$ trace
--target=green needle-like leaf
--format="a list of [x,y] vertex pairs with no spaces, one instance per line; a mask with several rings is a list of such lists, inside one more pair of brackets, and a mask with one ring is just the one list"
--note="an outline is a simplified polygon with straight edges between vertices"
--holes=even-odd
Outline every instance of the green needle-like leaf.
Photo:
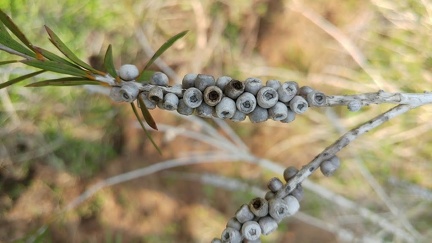
[[[7,31],[0,31],[0,44],[1,44],[15,51],[20,53],[31,57],[36,58],[36,54],[12,38]],[[14,54],[16,53],[11,53]]]
[[114,64],[112,51],[112,47],[113,46],[109,45],[106,52],[104,59],[104,66],[107,72],[113,77],[117,77],[117,73]]
[[5,35],[9,37],[11,37],[9,33],[3,23],[0,21],[0,35]]
[[140,124],[146,135],[149,139],[153,145],[157,150],[160,153],[158,154],[162,154],[162,153],[160,149],[154,141],[149,133],[146,129],[137,111],[135,104],[133,102],[131,103],[130,103],[134,113],[138,120]]
[[34,87],[53,86],[68,86],[89,85],[102,85],[102,82],[98,81],[96,81],[80,78],[82,77],[67,77],[63,78],[53,79],[41,81],[34,83],[32,83],[25,86],[28,87]]
[[74,76],[84,77],[88,77],[88,73],[86,71],[63,63],[51,61],[30,60],[23,60],[21,62],[27,65],[35,67],[41,69],[54,72],[57,73],[66,74]]
[[145,105],[144,101],[143,100],[142,96],[138,96],[138,102],[144,118],[147,124],[151,127],[156,130],[158,130],[156,123]]
[[42,55],[49,60],[56,62],[58,62],[63,63],[76,68],[78,69],[82,69],[79,66],[51,52],[42,48],[38,47],[35,46],[34,48]]
[[148,67],[152,65],[155,60],[161,55],[178,40],[187,34],[188,30],[181,32],[172,37],[161,46],[155,53],[148,62],[144,68],[143,71],[147,69]]
[[1,9],[0,12],[0,21],[25,45],[32,50],[34,50],[33,47],[33,46],[27,38],[22,32],[15,24],[9,16],[5,14]]
[[46,30],[50,37],[50,41],[68,58],[79,66],[91,71],[97,74],[104,75],[106,74],[102,72],[95,69],[88,64],[78,58],[61,40],[49,27],[45,26]]
[[0,61],[0,65],[3,65],[12,63],[19,62],[18,60],[10,60],[8,61]]
[[40,70],[42,71],[39,71],[27,74],[14,79],[8,81],[0,84],[0,89],[4,88],[19,82],[32,77],[44,72],[46,71],[44,70]]
[[138,82],[150,82],[150,80],[152,76],[155,72],[156,71],[144,70],[136,80]]

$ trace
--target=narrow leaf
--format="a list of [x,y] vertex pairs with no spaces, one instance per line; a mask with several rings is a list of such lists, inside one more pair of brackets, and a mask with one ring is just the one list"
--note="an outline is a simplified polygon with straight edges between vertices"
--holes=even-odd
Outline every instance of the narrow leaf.
[[117,73],[114,64],[112,51],[112,47],[113,46],[109,45],[106,52],[104,59],[104,66],[107,72],[113,77],[117,77]]
[[76,64],[72,63],[65,59],[45,49],[38,47],[35,46],[34,48],[42,55],[49,60],[66,64],[73,67],[80,69]]
[[53,79],[41,81],[34,83],[26,85],[26,87],[33,87],[54,86],[69,86],[88,85],[100,85],[103,83],[99,81],[94,81],[86,79],[84,79],[80,77],[66,77],[64,78]]
[[9,37],[11,37],[9,33],[6,28],[2,22],[0,22],[0,35],[5,35]]
[[49,27],[45,26],[46,30],[48,33],[50,37],[50,41],[69,59],[73,62],[77,64],[77,65],[93,72],[101,75],[105,75],[106,74],[102,72],[95,69],[88,64],[78,58],[61,40]]
[[151,127],[156,130],[158,130],[156,123],[152,117],[150,113],[145,105],[145,104],[143,100],[142,96],[138,96],[138,102],[144,118],[147,124]]
[[[9,16],[5,14],[1,9],[0,12],[0,21],[25,45],[32,50],[34,50],[33,47],[33,46],[27,38],[22,32],[15,24]],[[36,50],[35,53],[37,53]]]
[[152,138],[150,134],[146,129],[137,111],[135,104],[133,103],[134,102],[130,103],[134,113],[140,124],[146,135],[149,139],[153,145],[159,153],[159,154],[163,154],[162,153],[160,149],[157,145]]
[[66,74],[74,76],[87,77],[88,73],[84,70],[74,67],[68,65],[63,63],[51,61],[30,60],[23,60],[21,62],[27,65],[35,67],[41,69],[54,72],[57,73]]
[[172,37],[161,46],[155,53],[148,62],[144,68],[145,71],[149,66],[151,66],[156,59],[161,55],[178,40],[187,34],[188,30],[181,32]]
[[20,53],[31,57],[36,58],[36,54],[15,40],[6,32],[1,31],[0,34],[0,44],[1,44],[15,51]]
[[19,62],[18,60],[10,60],[8,61],[0,61],[0,65],[3,65],[12,63]]
[[0,89],[4,88],[19,82],[32,77],[44,72],[46,71],[44,70],[40,70],[42,71],[39,71],[27,74],[14,79],[8,81],[0,84]]
[[144,70],[143,70],[140,75],[136,80],[138,82],[146,82],[146,83],[150,82],[150,80],[152,76],[155,72],[156,71]]

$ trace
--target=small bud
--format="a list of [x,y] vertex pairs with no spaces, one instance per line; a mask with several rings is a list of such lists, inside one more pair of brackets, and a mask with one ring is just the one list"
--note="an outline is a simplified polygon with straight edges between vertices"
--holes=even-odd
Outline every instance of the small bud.
[[336,156],[334,156],[328,160],[322,162],[320,166],[320,169],[323,174],[328,177],[333,175],[336,170],[340,167],[340,161],[338,157]]
[[208,86],[204,91],[204,102],[210,106],[216,106],[221,100],[223,96],[223,92],[222,91],[219,87],[215,86]]
[[269,117],[267,109],[265,109],[259,106],[255,106],[257,107],[250,113],[248,115],[249,118],[252,123],[257,123],[266,121],[268,118]]
[[237,211],[235,214],[236,219],[241,223],[252,220],[254,217],[254,215],[250,210],[247,204],[243,204]]
[[152,75],[151,79],[151,83],[160,86],[168,86],[169,80],[168,76],[164,73],[160,72],[156,72]]
[[284,170],[283,175],[285,181],[287,182],[297,174],[299,170],[295,167],[294,166],[290,166]]
[[177,109],[177,112],[182,115],[187,115],[185,116],[191,115],[193,114],[194,108],[192,108],[186,105],[184,101],[184,99],[180,99],[179,102]]
[[231,99],[227,97],[223,97],[219,104],[217,104],[215,108],[216,114],[217,117],[223,119],[232,118],[234,115],[236,111],[236,107],[235,102]]
[[279,100],[283,102],[288,102],[295,97],[298,91],[298,85],[296,82],[292,81],[288,81],[288,82],[283,83],[277,90],[279,96]]
[[222,90],[224,90],[225,86],[232,80],[232,78],[227,76],[221,76],[223,77],[219,77],[216,81],[216,86],[217,86]]
[[358,111],[362,108],[362,105],[361,101],[357,100],[353,100],[349,102],[347,106],[348,109],[353,112]]
[[292,111],[298,114],[301,114],[305,112],[308,108],[308,104],[306,100],[301,96],[296,96],[289,102],[289,106]]
[[234,217],[230,219],[227,223],[226,227],[229,228],[227,227],[233,228],[240,231],[242,224]]
[[148,95],[149,99],[157,104],[159,101],[163,100],[163,96],[164,96],[162,88],[157,86],[153,86],[149,91]]
[[164,97],[163,102],[163,108],[166,110],[176,110],[178,107],[179,99],[175,94],[171,93],[167,93]]
[[268,235],[277,229],[278,225],[278,224],[272,217],[268,216],[261,218],[258,222],[261,228],[263,236],[264,235]]
[[128,83],[123,83],[122,87],[120,88],[119,93],[124,102],[133,102],[137,97],[139,92],[139,88],[138,87],[134,82],[126,82]]
[[268,202],[264,198],[260,198],[258,197],[253,199],[252,199],[250,203],[249,204],[249,208],[252,213],[258,217],[263,217],[267,215],[268,213]]
[[244,91],[245,87],[243,82],[236,80],[232,80],[225,86],[224,90],[224,94],[230,98],[235,99],[241,95]]
[[203,102],[202,102],[195,110],[198,116],[205,118],[211,118],[213,116],[214,108],[215,107],[212,107]]
[[266,86],[270,87],[276,90],[278,90],[281,85],[280,81],[276,80],[268,80],[266,84]]
[[139,73],[139,72],[138,68],[134,65],[130,64],[125,64],[121,66],[118,72],[120,78],[125,81],[130,81],[134,80],[138,77]]
[[269,111],[269,117],[276,121],[280,121],[286,119],[288,116],[288,108],[285,104],[281,102],[277,102],[273,107],[269,108],[268,113]]
[[278,95],[277,91],[270,87],[262,87],[258,92],[256,97],[258,105],[263,108],[269,108],[275,105],[278,101]]
[[310,106],[322,106],[326,104],[326,100],[327,98],[325,94],[321,92],[315,91],[309,93],[308,94],[306,98],[309,105]]
[[208,86],[212,86],[215,85],[215,80],[213,76],[209,75],[202,74],[198,74],[195,80],[195,87],[199,89],[202,93]]
[[197,76],[197,74],[196,74],[188,73],[190,74],[186,74],[183,78],[182,83],[182,87],[183,89],[187,89],[193,87],[194,87],[195,83],[195,80]]
[[231,116],[231,120],[235,122],[240,122],[245,120],[246,118],[246,114],[238,110],[236,110],[236,111],[233,116],[232,118]]
[[242,225],[241,232],[245,239],[248,240],[257,240],[260,238],[261,234],[261,228],[259,224],[257,222],[253,221],[247,221]]
[[246,114],[248,114],[252,112],[255,108],[257,103],[254,95],[248,92],[245,92],[239,96],[236,101],[236,106],[238,110]]
[[256,78],[247,78],[245,81],[245,91],[250,93],[254,95],[256,95],[258,92],[263,86],[262,81],[260,79]]
[[190,87],[192,88],[188,88],[185,92],[184,90],[183,97],[184,103],[188,106],[192,108],[196,108],[201,105],[201,104],[203,100],[202,92],[198,89],[194,87]]
[[273,192],[278,192],[283,186],[283,182],[279,179],[276,177],[275,177],[271,179],[270,180],[268,183],[267,187]]
[[235,229],[228,227],[222,232],[221,237],[222,242],[239,243],[241,243],[242,239],[242,237],[239,231]]

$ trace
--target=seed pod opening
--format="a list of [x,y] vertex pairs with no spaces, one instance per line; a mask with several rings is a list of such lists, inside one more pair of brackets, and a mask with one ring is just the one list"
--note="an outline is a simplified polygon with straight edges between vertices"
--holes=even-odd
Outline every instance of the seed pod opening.
[[197,76],[197,74],[196,74],[188,73],[190,74],[186,74],[183,78],[182,83],[182,87],[183,89],[187,89],[193,87],[194,87],[195,83],[195,80]]
[[268,216],[261,218],[258,222],[262,230],[262,234],[264,235],[268,235],[277,229],[278,225],[278,224],[272,217]]
[[320,166],[320,169],[323,174],[328,177],[333,175],[336,170],[340,167],[340,161],[338,157],[336,156],[334,156],[328,160],[322,162]]
[[257,107],[250,113],[248,115],[249,118],[252,123],[257,123],[266,121],[268,118],[269,117],[267,109],[265,109],[259,106],[255,106]]
[[221,237],[222,242],[228,242],[237,243],[241,243],[242,239],[241,233],[238,230],[228,227],[222,232]]
[[289,102],[289,106],[292,111],[298,114],[301,114],[305,112],[308,108],[308,104],[306,100],[301,96],[296,96]]
[[309,105],[310,106],[322,106],[326,104],[326,100],[327,98],[325,94],[321,92],[314,91],[309,93],[308,94],[306,98]]
[[184,99],[180,99],[179,102],[177,109],[177,112],[182,115],[187,115],[185,116],[191,115],[193,114],[194,108],[192,108],[186,105],[186,102],[185,104]]
[[219,87],[215,86],[208,86],[204,91],[204,102],[210,106],[216,106],[221,100],[223,96],[223,92],[222,91]]
[[153,101],[157,104],[159,101],[163,100],[163,96],[164,96],[162,88],[157,86],[153,86],[149,91],[148,95],[149,99]]
[[186,105],[192,108],[196,108],[201,105],[201,104],[203,100],[202,92],[198,89],[194,87],[192,87],[187,89],[186,89],[183,94],[183,99]]
[[278,198],[273,198],[268,201],[269,203],[269,215],[277,222],[279,222],[290,215],[289,212],[290,212],[289,207],[289,206],[285,200]]
[[133,102],[137,98],[139,91],[139,89],[137,85],[133,82],[129,82],[127,83],[123,83],[122,87],[120,88],[119,93],[120,97],[126,102]]
[[278,102],[275,105],[268,110],[269,112],[269,117],[276,121],[280,121],[286,119],[288,115],[288,108],[284,103]]
[[223,119],[232,118],[234,115],[236,111],[236,107],[235,102],[231,99],[227,97],[223,97],[221,101],[217,104],[215,108],[216,114],[217,117]]
[[250,210],[247,204],[243,204],[237,211],[235,214],[235,218],[241,223],[243,224],[244,222],[252,220],[254,217],[254,215]]
[[260,238],[261,234],[261,228],[259,224],[257,222],[253,221],[246,221],[242,226],[241,232],[245,239],[248,240],[257,240]]
[[257,101],[256,103],[256,99],[254,95],[248,92],[245,92],[239,96],[236,101],[236,106],[238,110],[246,114],[248,114],[252,112],[256,107]]
[[138,68],[134,65],[130,64],[124,64],[119,68],[118,73],[120,78],[125,81],[130,81],[134,80],[138,77],[139,73],[139,72]]
[[269,80],[266,82],[266,86],[270,87],[276,90],[280,89],[278,88],[281,87],[281,82],[278,80]]
[[283,187],[283,183],[279,178],[275,177],[269,180],[268,185],[267,185],[269,189],[273,192],[277,192],[278,191]]
[[160,72],[156,72],[152,75],[151,79],[151,83],[156,85],[163,86],[168,86],[169,80],[168,76],[164,73]]
[[224,94],[230,98],[235,99],[241,95],[244,91],[245,87],[243,82],[236,80],[232,80],[225,86],[224,90]]
[[167,93],[164,97],[163,104],[163,108],[166,110],[176,110],[178,107],[179,99],[175,94],[171,93]]
[[263,108],[269,108],[275,105],[278,101],[278,95],[277,91],[270,87],[262,87],[258,92],[256,97],[258,105]]
[[283,102],[288,102],[295,97],[298,91],[298,85],[296,82],[292,81],[287,81],[289,82],[284,82],[277,90],[279,96],[279,100]]
[[225,86],[231,81],[232,81],[232,78],[227,76],[221,76],[223,77],[219,77],[216,81],[216,86],[217,86],[222,90],[224,90]]
[[263,86],[262,81],[260,79],[256,78],[247,78],[245,81],[245,91],[250,93],[254,95],[256,95],[258,92]]
[[249,208],[252,213],[258,217],[263,217],[267,215],[268,213],[268,203],[266,199],[257,197],[257,198],[252,199],[250,203],[249,204]]
[[215,80],[213,76],[209,75],[202,74],[198,74],[195,80],[195,87],[199,89],[202,93],[208,86],[212,86],[215,85]]

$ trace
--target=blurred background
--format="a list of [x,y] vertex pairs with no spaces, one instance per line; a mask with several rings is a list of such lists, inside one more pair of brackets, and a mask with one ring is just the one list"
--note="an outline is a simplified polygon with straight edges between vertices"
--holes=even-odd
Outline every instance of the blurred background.
[[[26,88],[19,84],[0,91],[0,241],[79,242],[210,242],[213,237],[219,237],[229,219],[241,205],[262,194],[270,177],[282,177],[283,168],[290,166],[302,167],[346,131],[389,109],[391,105],[370,106],[354,113],[343,107],[310,109],[289,125],[271,121],[259,124],[223,122],[207,119],[178,117],[174,112],[155,110],[151,111],[161,131],[151,133],[163,152],[161,156],[146,138],[128,105],[113,103],[102,91],[83,87]],[[80,57],[96,66],[100,65],[107,46],[112,43],[116,67],[129,62],[142,68],[157,48],[171,36],[183,30],[190,30],[186,37],[177,42],[152,68],[169,74],[172,84],[179,82],[186,73],[205,73],[216,77],[226,75],[242,80],[252,76],[263,79],[293,80],[329,94],[349,94],[375,92],[380,89],[390,92],[428,92],[432,83],[432,4],[429,0],[371,1],[306,0],[302,1],[274,0],[211,1],[187,0],[148,0],[144,1],[84,0],[45,1],[0,0],[0,8],[9,15],[33,43],[54,52],[43,26],[47,25]],[[330,179],[317,172],[305,184],[305,196],[299,213],[281,223],[277,231],[263,238],[262,242],[346,242],[375,240],[389,242],[419,241],[432,237],[431,225],[432,219],[431,107],[425,106],[409,112],[364,135],[339,153],[342,163],[340,170]],[[22,65],[15,64],[0,67],[0,83],[32,71]],[[86,200],[75,200],[95,183],[104,187]],[[109,187],[107,179],[118,175],[126,181]],[[129,171],[137,171],[138,178],[131,180],[125,179]],[[164,169],[181,161],[195,164]],[[144,170],[158,164],[163,168],[154,173]],[[0,53],[0,61],[14,59],[5,53]],[[269,163],[257,163],[260,157]]]

